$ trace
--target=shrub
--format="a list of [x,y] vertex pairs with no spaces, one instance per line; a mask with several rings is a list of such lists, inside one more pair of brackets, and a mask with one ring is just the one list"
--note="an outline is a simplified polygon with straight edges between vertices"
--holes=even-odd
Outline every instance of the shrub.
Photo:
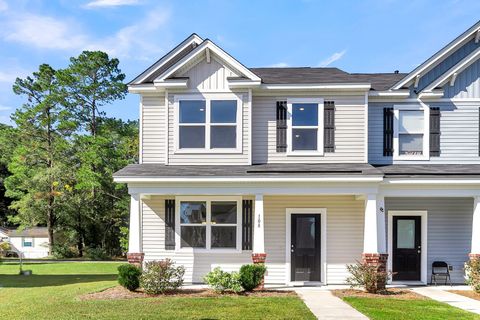
[[467,279],[467,284],[469,284],[476,293],[480,293],[480,259],[478,258],[476,259],[471,259],[470,261],[466,262],[465,267]]
[[178,289],[183,283],[183,278],[185,271],[184,267],[182,266],[175,267],[173,262],[169,259],[147,262],[141,276],[140,281],[141,286],[142,286],[147,294],[157,294]]
[[247,291],[251,291],[260,285],[267,270],[265,264],[245,264],[240,269],[240,281],[243,288]]
[[110,259],[110,257],[103,248],[95,247],[97,248],[92,248],[88,247],[90,248],[86,248],[85,253],[85,257],[90,260],[106,260]]
[[139,288],[140,284],[140,277],[142,273],[140,269],[137,267],[131,264],[123,264],[118,267],[118,281],[120,285],[131,291],[134,291]]
[[73,258],[77,256],[77,254],[70,246],[66,245],[55,245],[53,248],[52,253],[53,257],[57,259],[64,259]]
[[4,256],[8,253],[7,252],[11,250],[11,246],[9,242],[1,241],[0,242],[0,257]]
[[222,293],[226,291],[232,291],[236,293],[243,291],[240,279],[240,274],[236,272],[229,273],[221,270],[218,266],[217,268],[207,274],[204,278],[204,280],[214,291]]
[[351,287],[363,287],[367,292],[372,293],[377,293],[380,284],[385,284],[388,280],[389,275],[390,277],[390,272],[379,271],[377,267],[363,263],[358,262],[355,264],[347,265],[347,269],[351,275],[345,280]]

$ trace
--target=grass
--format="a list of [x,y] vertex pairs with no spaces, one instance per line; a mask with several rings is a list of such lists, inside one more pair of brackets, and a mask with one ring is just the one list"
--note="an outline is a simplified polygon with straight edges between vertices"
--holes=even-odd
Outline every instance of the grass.
[[480,316],[433,300],[408,300],[381,298],[345,297],[344,297],[343,300],[368,317],[373,320],[379,319],[386,320],[392,319],[399,320],[405,319],[412,320],[419,319],[426,320],[449,319],[480,319]]
[[261,297],[225,296],[213,298],[194,297],[178,297],[172,296],[124,300],[100,300],[80,301],[77,297],[84,294],[103,290],[116,285],[116,269],[120,263],[69,262],[71,263],[52,263],[26,264],[23,268],[33,270],[33,276],[18,276],[18,265],[7,263],[0,266],[0,307],[2,318],[9,319],[124,319],[128,318],[143,319],[310,319],[314,317],[302,301],[295,297]]

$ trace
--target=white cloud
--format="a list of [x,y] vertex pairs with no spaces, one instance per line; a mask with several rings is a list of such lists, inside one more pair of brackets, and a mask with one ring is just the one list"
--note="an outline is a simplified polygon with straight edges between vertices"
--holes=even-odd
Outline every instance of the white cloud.
[[3,69],[5,70],[0,70],[0,83],[13,83],[17,77],[21,78],[25,77],[27,73],[26,70],[22,69],[13,69],[6,71],[4,67]]
[[13,109],[10,107],[0,105],[0,112],[9,111]]
[[8,5],[6,1],[2,0],[0,0],[0,12],[5,11],[8,9]]
[[346,51],[347,50],[344,50],[340,52],[337,52],[333,54],[319,63],[318,67],[326,67],[330,65],[334,62],[339,60],[340,59],[345,55]]
[[76,49],[83,46],[87,41],[86,36],[81,33],[72,21],[62,20],[47,16],[24,13],[20,15],[14,15],[6,21],[1,34],[4,39],[8,41],[20,43],[44,49]]
[[88,8],[109,7],[121,6],[132,5],[136,5],[140,3],[140,1],[138,0],[93,0],[86,4],[85,7]]
[[267,67],[278,68],[282,68],[289,67],[289,64],[285,62],[278,62],[280,63],[276,63],[269,66]]
[[90,34],[74,20],[27,13],[10,15],[5,19],[0,21],[0,37],[7,41],[19,43],[29,47],[53,50],[62,50],[74,53],[84,50],[102,50],[116,57],[133,57],[140,60],[144,56],[158,54],[165,51],[164,47],[167,34],[161,30],[170,20],[171,14],[169,10],[164,8],[151,11],[137,23],[125,26],[109,36],[97,38]]

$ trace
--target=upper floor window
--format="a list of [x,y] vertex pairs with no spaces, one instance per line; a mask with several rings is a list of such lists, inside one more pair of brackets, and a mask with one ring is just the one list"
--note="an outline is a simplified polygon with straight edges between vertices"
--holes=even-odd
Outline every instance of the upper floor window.
[[310,154],[315,155],[323,154],[323,99],[290,99],[287,101],[288,113],[288,134],[287,141],[289,153],[294,154],[306,155]]
[[241,146],[241,101],[235,96],[223,96],[208,98],[202,97],[177,97],[177,142],[177,152],[238,152]]
[[395,118],[394,127],[394,158],[399,159],[428,159],[429,153],[429,107],[409,106],[394,106],[394,113]]

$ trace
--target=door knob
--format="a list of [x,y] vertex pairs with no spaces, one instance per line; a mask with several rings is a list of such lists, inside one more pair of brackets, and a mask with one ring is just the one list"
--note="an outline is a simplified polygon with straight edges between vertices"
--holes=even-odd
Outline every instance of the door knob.
[[421,253],[421,250],[418,250],[417,253]]

